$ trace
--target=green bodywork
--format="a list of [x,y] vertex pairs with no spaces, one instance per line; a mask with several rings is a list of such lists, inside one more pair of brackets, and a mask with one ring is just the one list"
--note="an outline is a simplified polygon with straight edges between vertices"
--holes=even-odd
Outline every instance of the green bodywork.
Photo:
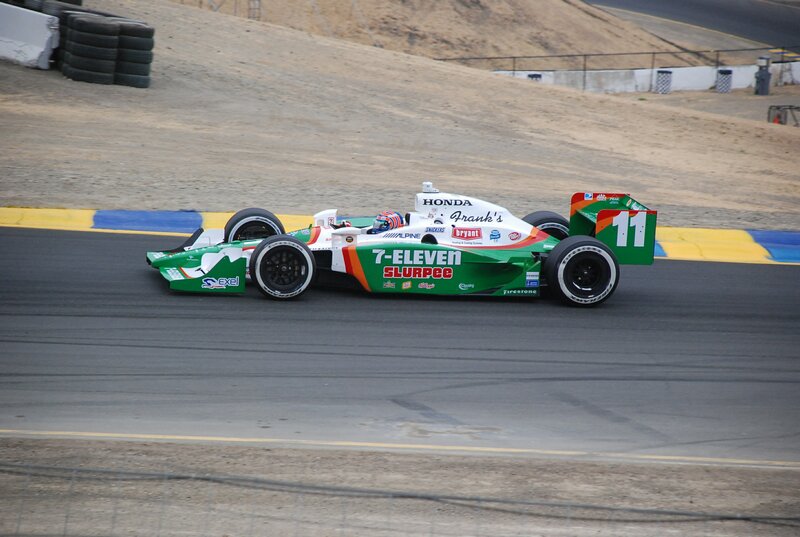
[[[446,295],[538,296],[540,292],[541,259],[538,255],[550,251],[559,241],[551,236],[538,242],[516,249],[483,249],[461,248],[419,243],[397,243],[373,244],[351,248],[352,254],[344,253],[353,261],[346,267],[351,274],[374,293],[406,293]],[[220,294],[241,293],[245,292],[246,258],[240,257],[232,261],[226,256],[218,260],[208,272],[198,277],[188,277],[187,272],[191,273],[202,266],[203,255],[232,250],[254,249],[260,240],[226,243],[178,252],[147,252],[148,264],[160,271],[174,291]],[[312,229],[307,228],[288,233],[307,243],[312,235]]]
[[[447,295],[536,296],[540,293],[541,260],[538,254],[548,251],[559,241],[550,238],[519,249],[483,249],[459,248],[427,244],[392,244],[359,246],[355,248],[355,254],[370,291],[378,293],[405,293]],[[350,272],[357,276],[359,270],[348,267]]]
[[208,254],[217,254],[224,250],[232,249],[241,252],[242,248],[254,248],[262,241],[256,240],[227,243],[174,253],[157,251],[146,253],[147,262],[154,268],[158,269],[163,277],[169,282],[170,289],[178,291],[219,294],[244,293],[247,268],[247,259],[243,257],[232,260],[227,256],[223,257],[212,266],[208,272],[198,277],[188,277],[184,271],[193,271],[201,267],[203,255]]

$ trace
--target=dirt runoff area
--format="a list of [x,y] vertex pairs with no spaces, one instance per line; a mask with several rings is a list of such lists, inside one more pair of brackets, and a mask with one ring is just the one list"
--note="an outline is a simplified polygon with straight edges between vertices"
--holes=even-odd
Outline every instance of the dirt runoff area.
[[147,90],[73,82],[53,71],[43,72],[0,63],[0,196],[3,205],[103,209],[186,209],[224,212],[257,205],[281,214],[309,214],[335,206],[345,214],[376,214],[383,209],[409,210],[422,181],[431,180],[443,191],[476,196],[501,204],[520,216],[542,208],[565,213],[573,191],[624,191],[659,211],[660,225],[782,229],[800,229],[799,129],[738,118],[539,85],[465,67],[312,35],[281,27],[157,0],[86,1],[88,6],[148,21],[157,28],[151,87]]
[[[457,57],[546,55],[603,52],[677,51],[677,47],[638,26],[581,1],[564,0],[392,0],[271,0],[261,2],[262,8],[252,15],[260,14],[260,20],[314,34],[427,57]],[[171,0],[182,4],[246,17],[250,15],[246,0],[228,0],[211,4],[194,0]],[[685,58],[670,55],[670,61],[685,64]]]
[[508,536],[512,535],[597,536],[794,536],[800,528],[800,490],[797,469],[661,464],[630,464],[503,457],[298,449],[159,443],[0,439],[0,535],[199,535],[222,536],[272,535],[325,536]]

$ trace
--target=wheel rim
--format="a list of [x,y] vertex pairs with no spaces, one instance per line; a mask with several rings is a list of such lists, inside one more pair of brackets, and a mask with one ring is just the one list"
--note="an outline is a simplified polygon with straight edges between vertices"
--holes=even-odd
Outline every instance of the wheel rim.
[[552,237],[561,240],[566,239],[569,235],[569,230],[561,224],[555,223],[551,223],[547,224],[542,224],[535,227],[543,231]]
[[302,285],[307,280],[307,265],[305,256],[294,247],[279,246],[272,249],[264,255],[259,268],[260,280],[270,289],[280,293],[292,292]]
[[232,241],[236,240],[241,241],[266,238],[274,235],[279,232],[270,222],[259,220],[250,220],[242,223],[232,231],[230,240]]
[[576,255],[570,260],[564,270],[565,279],[571,293],[580,298],[588,299],[599,295],[606,291],[609,285],[611,274],[608,264],[601,256],[590,252],[584,252]]

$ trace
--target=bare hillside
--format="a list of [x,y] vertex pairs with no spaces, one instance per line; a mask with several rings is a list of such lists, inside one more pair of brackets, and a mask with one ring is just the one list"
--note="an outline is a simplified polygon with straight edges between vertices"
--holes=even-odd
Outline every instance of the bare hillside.
[[[636,26],[579,0],[261,0],[260,20],[315,34],[427,57],[493,56],[628,52],[658,50],[667,51],[676,50],[671,45]],[[221,13],[249,16],[248,2],[244,0],[216,1]],[[189,0],[172,0],[182,4],[211,9],[208,3]]]
[[5,206],[229,210],[258,205],[282,213],[309,213],[336,205],[348,213],[368,214],[388,207],[406,210],[422,180],[433,180],[443,190],[487,197],[520,214],[546,208],[563,212],[574,190],[624,190],[661,211],[660,223],[675,225],[800,228],[800,172],[797,165],[800,129],[731,118],[543,86],[485,72],[206,11],[165,0],[93,0],[85,4],[150,21],[157,29],[152,88],[146,90],[69,81],[56,72],[37,71],[0,63],[0,198]]

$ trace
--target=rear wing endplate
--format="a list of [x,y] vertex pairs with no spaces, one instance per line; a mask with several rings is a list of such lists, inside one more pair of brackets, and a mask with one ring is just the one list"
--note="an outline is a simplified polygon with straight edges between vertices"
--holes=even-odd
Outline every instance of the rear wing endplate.
[[654,259],[657,218],[657,211],[649,209],[626,194],[620,193],[603,193],[579,192],[572,196],[570,207],[570,235],[586,235],[593,236],[608,246],[615,254],[620,264],[652,264]]

